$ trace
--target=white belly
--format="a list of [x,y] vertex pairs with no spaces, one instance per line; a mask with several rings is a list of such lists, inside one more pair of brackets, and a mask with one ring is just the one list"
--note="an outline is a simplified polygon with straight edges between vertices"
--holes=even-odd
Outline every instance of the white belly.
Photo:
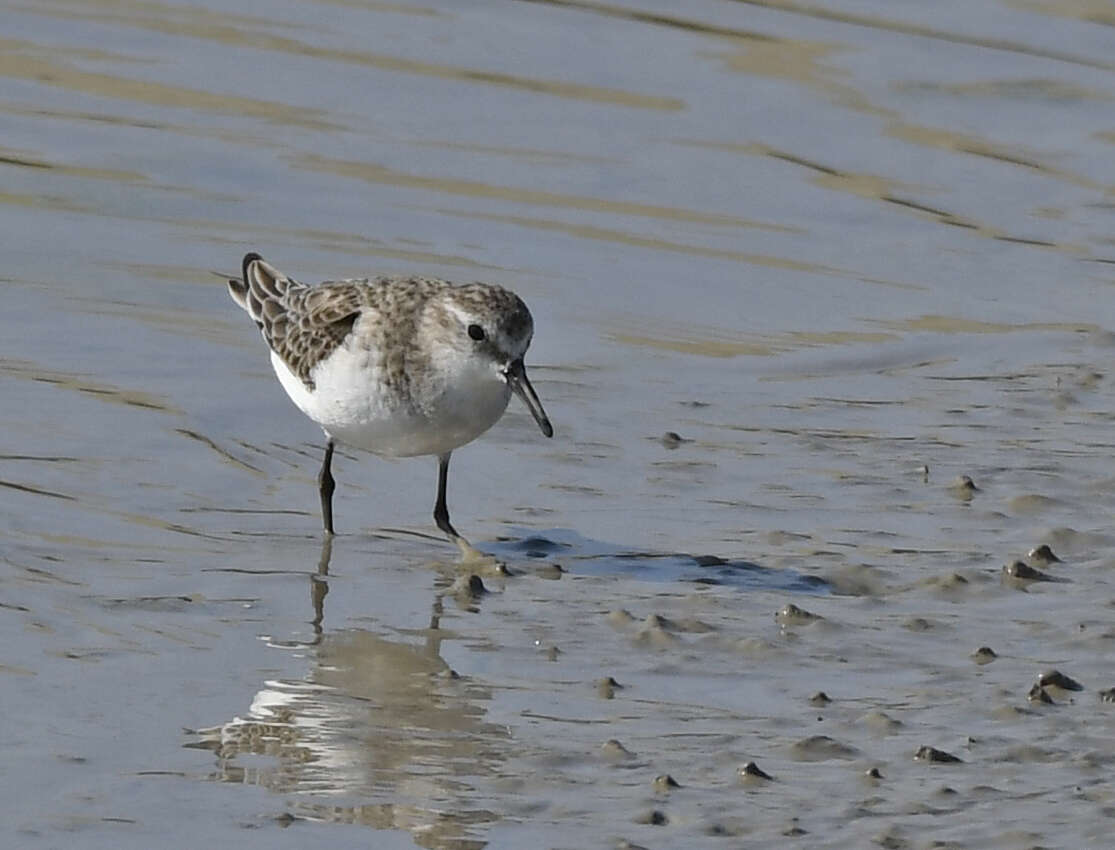
[[394,457],[444,454],[471,441],[490,428],[505,411],[511,393],[507,384],[493,371],[466,370],[443,381],[444,389],[424,395],[417,405],[385,391],[376,369],[370,366],[368,359],[340,348],[313,370],[315,389],[311,393],[273,352],[271,359],[276,374],[290,398],[309,417],[319,424],[328,436],[344,444],[380,455]]

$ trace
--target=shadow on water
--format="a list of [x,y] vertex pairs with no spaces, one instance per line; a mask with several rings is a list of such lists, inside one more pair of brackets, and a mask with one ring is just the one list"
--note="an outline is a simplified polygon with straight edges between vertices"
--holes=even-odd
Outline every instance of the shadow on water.
[[314,638],[293,648],[306,650],[313,663],[305,678],[267,680],[260,685],[245,716],[195,732],[185,747],[212,751],[217,767],[207,778],[214,781],[259,786],[293,798],[278,819],[285,826],[300,820],[408,831],[417,846],[442,850],[478,850],[488,843],[477,834],[500,818],[496,813],[476,804],[476,785],[497,775],[505,758],[509,735],[505,727],[484,721],[491,692],[481,683],[457,675],[440,655],[446,637],[440,626],[445,588],[435,591],[428,627],[393,639],[362,629],[347,628],[331,631],[325,627],[332,541],[326,538],[311,586]]
[[558,560],[569,573],[594,576],[620,576],[658,582],[677,582],[736,587],[744,589],[823,594],[830,591],[828,582],[819,577],[787,569],[770,568],[742,559],[728,559],[717,556],[635,550],[609,543],[588,539],[570,529],[554,529],[541,533],[525,532],[530,536],[501,539],[484,547],[489,553],[513,563],[524,560]]

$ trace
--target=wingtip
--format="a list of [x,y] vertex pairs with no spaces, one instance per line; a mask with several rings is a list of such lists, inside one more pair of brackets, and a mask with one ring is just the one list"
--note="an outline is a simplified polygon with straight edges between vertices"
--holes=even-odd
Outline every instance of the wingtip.
[[264,260],[258,252],[250,252],[244,255],[242,262],[242,279],[246,284],[248,280],[248,269],[252,262]]
[[237,305],[246,310],[248,309],[247,301],[248,287],[245,281],[232,278],[228,278],[227,283],[229,294]]

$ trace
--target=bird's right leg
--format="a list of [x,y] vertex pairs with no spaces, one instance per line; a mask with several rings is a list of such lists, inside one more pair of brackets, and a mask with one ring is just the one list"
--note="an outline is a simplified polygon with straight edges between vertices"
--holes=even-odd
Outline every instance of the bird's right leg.
[[331,472],[331,462],[334,450],[334,441],[329,438],[318,479],[324,530],[328,535],[334,535],[332,504],[332,498],[335,488],[335,482]]

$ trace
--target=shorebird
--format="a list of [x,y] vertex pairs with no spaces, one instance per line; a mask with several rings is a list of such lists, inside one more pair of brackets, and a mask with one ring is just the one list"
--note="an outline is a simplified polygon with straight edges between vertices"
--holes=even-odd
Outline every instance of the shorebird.
[[333,281],[309,286],[287,276],[253,252],[243,258],[242,278],[227,281],[231,297],[255,321],[269,347],[271,363],[282,386],[298,408],[323,428],[327,442],[318,479],[324,532],[334,534],[332,501],[335,485],[330,466],[336,443],[391,457],[434,455],[438,460],[438,482],[434,516],[438,528],[467,555],[476,553],[450,522],[446,498],[448,467],[452,451],[482,435],[502,416],[513,392],[523,400],[545,437],[552,437],[553,428],[527,376],[523,359],[533,336],[533,319],[521,298],[500,286],[478,283],[456,285],[441,279],[418,276],[391,276]]

